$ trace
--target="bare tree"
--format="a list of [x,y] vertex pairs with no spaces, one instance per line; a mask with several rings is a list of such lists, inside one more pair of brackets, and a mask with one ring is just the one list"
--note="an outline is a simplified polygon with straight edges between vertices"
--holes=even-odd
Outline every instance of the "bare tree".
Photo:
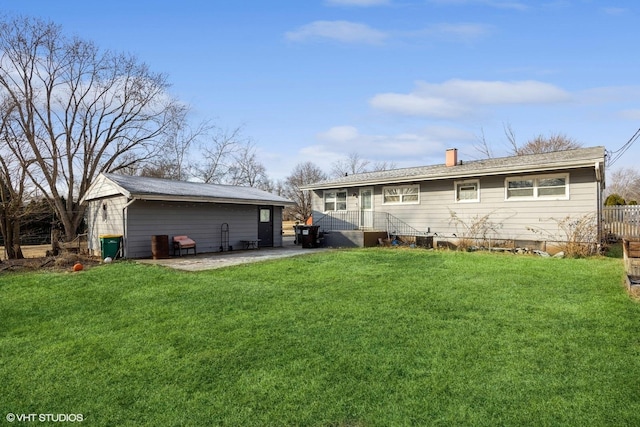
[[478,143],[472,146],[482,155],[482,158],[493,158],[493,153],[491,147],[487,141],[484,133],[484,129],[481,129],[481,135],[477,136]]
[[635,201],[636,202],[640,202],[640,174],[636,169],[630,168],[621,168],[611,173],[610,177],[607,180],[607,195],[617,194],[627,201],[627,203]]
[[24,141],[17,141],[13,129],[9,126],[10,118],[14,111],[11,99],[5,99],[0,108],[0,232],[3,238],[5,253],[8,259],[20,259],[24,257],[21,249],[20,234],[22,219],[25,211],[24,205],[27,177],[27,169],[29,165],[21,162],[20,156],[8,148],[13,145],[20,148]]
[[372,172],[379,172],[393,169],[397,168],[397,166],[395,162],[387,161],[379,161],[375,163],[371,169]]
[[9,143],[9,149],[20,158],[22,163],[33,162],[26,171],[32,182],[47,196],[64,228],[66,239],[73,239],[84,216],[85,206],[78,203],[100,172],[121,170],[159,155],[158,146],[160,138],[171,123],[171,118],[183,108],[165,93],[168,86],[165,76],[151,72],[147,66],[131,56],[102,51],[90,42],[64,36],[59,26],[39,19],[18,18],[0,23],[0,89],[2,94],[14,103],[15,112],[9,125],[26,143],[24,147]]
[[582,144],[571,138],[563,134],[552,134],[548,136],[539,135],[529,141],[520,147],[516,145],[514,139],[513,150],[513,154],[518,155],[537,154],[577,149],[582,147]]
[[209,135],[209,141],[201,146],[201,157],[205,160],[195,166],[193,176],[205,182],[210,183],[228,184],[254,187],[264,189],[270,186],[269,180],[266,173],[266,167],[259,161],[255,145],[250,138],[243,136],[243,127],[238,127],[232,130],[214,127]]
[[286,179],[286,197],[296,203],[295,207],[288,208],[286,213],[298,220],[306,220],[312,213],[312,204],[311,206],[312,195],[309,190],[300,190],[302,186],[327,179],[327,175],[311,162],[305,162],[297,165],[292,172]]
[[286,187],[286,183],[282,180],[278,180],[274,181],[269,179],[261,189],[282,197],[286,197],[287,191]]
[[515,132],[512,127],[509,123],[503,123],[503,130],[507,139],[508,142],[511,147],[511,152],[513,155],[517,155],[519,149],[518,144],[516,138]]
[[257,188],[271,193],[277,195],[284,197],[284,193],[283,182],[280,180],[275,181],[266,177],[264,181],[260,182]]
[[242,128],[238,127],[232,130],[217,128],[212,129],[213,133],[209,137],[209,141],[201,146],[201,154],[204,161],[197,165],[194,172],[195,177],[207,183],[225,183],[227,179],[229,171],[233,161],[233,157],[236,153],[242,143],[247,142],[242,133]]
[[[20,237],[21,217],[23,213],[23,207],[26,176],[26,169],[22,167],[17,159],[10,151],[3,150],[0,153],[0,229],[3,239],[6,256],[10,259],[18,259],[23,258],[20,243]],[[2,131],[2,138],[5,142],[8,136],[6,131]]]
[[332,164],[332,175],[336,177],[350,175],[369,171],[366,169],[370,162],[367,160],[362,158],[359,153],[355,152],[350,152],[346,160],[338,160]]
[[[503,129],[509,148],[509,154],[515,156],[534,154],[538,154],[577,149],[583,145],[572,138],[560,133],[550,134],[548,137],[541,134],[529,140],[523,145],[518,144],[515,132],[509,123],[503,123]],[[490,144],[485,137],[484,130],[481,128],[481,134],[477,136],[478,142],[474,147],[484,158],[493,158],[493,152]]]
[[247,142],[238,148],[233,157],[233,164],[229,170],[229,184],[236,185],[263,188],[268,179],[266,173],[266,169],[264,165],[258,161],[255,146],[252,142]]
[[196,173],[195,166],[188,161],[192,150],[199,139],[205,136],[211,127],[208,122],[202,122],[197,127],[190,126],[187,120],[187,110],[176,110],[171,116],[170,124],[165,132],[159,150],[163,155],[152,158],[143,166],[140,175],[161,178],[165,178],[177,180],[187,180]]

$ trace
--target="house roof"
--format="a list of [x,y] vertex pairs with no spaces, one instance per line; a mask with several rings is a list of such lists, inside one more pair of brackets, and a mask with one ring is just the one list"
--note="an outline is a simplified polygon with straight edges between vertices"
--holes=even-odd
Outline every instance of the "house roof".
[[219,203],[242,204],[292,205],[295,203],[287,199],[259,189],[250,187],[201,183],[135,176],[121,175],[109,173],[102,173],[92,184],[83,200],[91,200],[121,194],[130,199],[168,201],[211,202]]
[[604,146],[593,147],[539,154],[515,156],[471,161],[460,161],[457,165],[448,167],[443,164],[355,174],[306,185],[300,188],[304,190],[329,189],[340,187],[350,187],[366,185],[387,184],[430,180],[475,178],[483,176],[507,174],[521,174],[586,167],[595,167],[596,162],[603,171],[605,151]]

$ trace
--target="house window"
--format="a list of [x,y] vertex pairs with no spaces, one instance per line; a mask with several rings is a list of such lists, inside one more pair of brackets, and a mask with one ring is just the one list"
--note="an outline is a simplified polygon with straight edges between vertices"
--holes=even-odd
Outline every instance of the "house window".
[[412,185],[408,186],[387,187],[383,188],[383,204],[415,204],[419,203],[419,197],[420,189],[419,185]]
[[529,199],[568,199],[569,195],[568,185],[569,179],[569,174],[561,175],[546,175],[530,177],[507,178],[505,184],[506,198],[510,200]]
[[549,196],[558,197],[565,197],[567,193],[567,187],[566,185],[567,181],[566,177],[554,177],[552,178],[542,178],[538,179],[538,196],[541,197]]
[[516,180],[508,179],[507,182],[507,199],[518,198],[534,198],[534,179],[527,180],[521,179]]
[[328,191],[324,193],[324,211],[347,211],[347,191]]
[[473,181],[460,181],[454,183],[455,187],[455,192],[456,202],[462,202],[460,203],[471,202],[480,202],[480,194],[479,183],[478,179]]

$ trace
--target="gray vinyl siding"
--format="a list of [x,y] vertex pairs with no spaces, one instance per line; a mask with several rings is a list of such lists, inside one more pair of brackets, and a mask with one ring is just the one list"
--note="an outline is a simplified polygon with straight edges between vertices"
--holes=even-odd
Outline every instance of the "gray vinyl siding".
[[[142,258],[151,256],[151,243],[153,235],[168,235],[170,241],[174,235],[187,235],[197,242],[197,253],[212,252],[218,252],[222,244],[222,224],[228,224],[228,230],[229,246],[236,250],[242,248],[242,240],[257,240],[258,228],[258,206],[225,204],[136,201],[127,208],[126,253],[127,258]],[[282,246],[281,223],[282,207],[274,207],[274,246]]]
[[[432,232],[445,235],[464,234],[467,226],[484,217],[495,226],[496,230],[491,237],[506,239],[533,240],[562,240],[567,237],[558,231],[558,223],[568,217],[575,219],[591,214],[595,215],[597,208],[597,188],[593,170],[581,169],[569,172],[569,198],[565,200],[551,200],[539,199],[514,201],[505,199],[505,176],[486,177],[480,178],[480,203],[455,203],[454,180],[423,183],[424,198],[420,202],[424,207],[426,226],[430,227]],[[451,218],[457,218],[458,222]]]
[[283,247],[283,237],[282,218],[283,208],[275,206],[273,208],[273,227],[274,231],[273,236],[273,247]]
[[273,206],[273,247],[283,246],[282,231],[282,206],[294,203],[286,199],[255,188],[232,186],[208,185],[197,183],[161,180],[151,178],[100,174],[94,181],[82,202],[87,203],[86,218],[88,225],[88,245],[92,255],[100,255],[100,235],[123,235],[124,256],[130,258],[152,257],[152,236],[167,235],[170,241],[175,235],[187,235],[196,241],[198,252],[218,252],[222,245],[222,224],[228,224],[228,243],[225,238],[224,248],[242,249],[242,240],[256,240],[258,236],[258,206]]
[[[383,185],[375,185],[374,190],[374,211],[388,213],[402,220],[423,234],[429,231],[440,236],[464,235],[465,225],[469,225],[486,215],[497,231],[489,237],[504,239],[533,240],[562,240],[567,238],[558,229],[558,223],[568,217],[575,219],[588,215],[596,215],[598,186],[593,168],[582,168],[563,171],[525,175],[506,175],[465,178],[465,181],[478,180],[480,189],[480,202],[457,203],[455,197],[454,178],[420,182],[420,200],[418,204],[383,204]],[[569,173],[569,198],[565,200],[536,199],[532,200],[505,200],[505,181],[506,177],[552,175]],[[315,190],[312,204],[314,219],[324,216],[323,190]],[[356,187],[347,188],[347,210],[358,210],[358,198],[353,196],[360,190]],[[458,218],[457,224],[452,218]]]
[[[400,219],[422,233],[426,233],[429,226],[430,226],[427,217],[430,206],[424,201],[428,196],[429,189],[425,187],[425,183],[420,183],[419,203],[395,204],[384,204],[383,191],[384,187],[394,187],[398,185],[386,185],[376,187],[374,191],[374,210],[388,213]],[[410,186],[414,184],[406,184],[406,186]]]

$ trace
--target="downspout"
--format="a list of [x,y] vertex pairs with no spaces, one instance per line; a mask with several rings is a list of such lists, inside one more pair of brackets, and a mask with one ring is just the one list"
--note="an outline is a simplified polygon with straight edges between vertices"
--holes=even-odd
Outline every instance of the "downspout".
[[596,161],[595,164],[595,173],[597,189],[597,225],[598,247],[599,251],[601,249],[604,239],[603,231],[602,227],[603,217],[603,188],[604,182],[603,171],[600,166],[600,162]]
[[122,255],[125,259],[127,256],[128,249],[127,234],[127,224],[126,220],[128,211],[128,207],[136,201],[136,199],[130,199],[125,205],[122,209],[123,233],[122,247],[123,253]]

